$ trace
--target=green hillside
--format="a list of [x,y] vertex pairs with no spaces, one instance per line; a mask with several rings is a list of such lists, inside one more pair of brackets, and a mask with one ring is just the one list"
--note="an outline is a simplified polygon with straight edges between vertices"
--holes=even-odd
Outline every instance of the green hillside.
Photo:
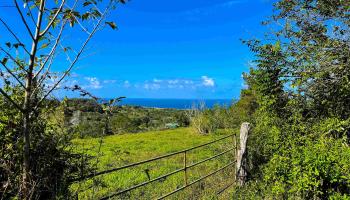
[[[105,170],[148,159],[203,144],[232,133],[232,131],[219,131],[215,134],[205,135],[200,135],[195,133],[189,128],[180,128],[172,130],[147,132],[135,134],[129,134],[108,136],[101,140],[97,138],[89,139],[77,139],[72,142],[82,151],[85,149],[87,154],[98,157],[97,165],[97,171]],[[79,184],[77,183],[71,187],[72,191],[83,190],[79,194],[79,199],[94,199],[105,195],[110,192],[126,188],[131,186],[148,180],[146,170],[152,179],[183,167],[183,155],[182,154],[136,167],[115,172],[106,175],[102,175],[95,179],[95,183],[99,182],[101,187],[95,187],[85,190],[94,182],[91,179]],[[183,173],[179,173],[172,176],[167,179],[136,190],[127,197],[137,196],[148,199],[171,191],[184,184]],[[188,153],[188,164],[197,162],[210,157],[232,147],[234,142],[229,138],[212,145],[194,150]],[[207,196],[232,181],[230,180],[221,180],[224,174],[219,174],[214,177],[193,186],[177,195],[200,195],[205,186]],[[210,173],[230,162],[232,158],[232,152],[224,155],[217,160],[213,160],[202,164],[195,167],[189,171],[189,180],[192,181],[199,177]],[[224,172],[226,173],[233,172],[232,167]],[[96,162],[95,158],[92,162]]]

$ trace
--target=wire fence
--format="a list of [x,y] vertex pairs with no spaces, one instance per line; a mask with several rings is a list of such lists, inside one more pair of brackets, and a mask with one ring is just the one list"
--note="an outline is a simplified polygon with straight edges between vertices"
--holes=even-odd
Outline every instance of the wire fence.
[[[176,152],[164,155],[150,159],[107,170],[84,176],[74,181],[82,181],[94,178],[95,177],[126,169],[132,168],[157,161],[163,159],[179,155],[182,155],[183,164],[181,168],[175,170],[144,182],[137,184],[127,188],[117,190],[117,191],[109,193],[109,194],[99,199],[102,200],[112,199],[126,194],[127,193],[155,182],[160,182],[168,177],[176,174],[183,173],[184,184],[171,191],[160,196],[155,199],[164,199],[173,195],[193,185],[226,169],[232,167],[233,174],[231,178],[232,182],[231,182],[216,192],[216,195],[220,195],[222,193],[235,183],[235,173],[236,175],[235,169],[237,146],[236,134],[231,134],[210,142],[196,146]],[[229,160],[229,163],[217,169],[212,171],[209,173],[194,180],[189,180],[188,172],[190,169],[208,162],[219,158],[225,155],[230,153],[231,151],[232,155]],[[231,138],[233,140],[228,142],[228,149],[225,150],[212,156],[196,162],[190,164],[188,154],[192,151],[200,148],[212,145],[221,141],[227,140]]]

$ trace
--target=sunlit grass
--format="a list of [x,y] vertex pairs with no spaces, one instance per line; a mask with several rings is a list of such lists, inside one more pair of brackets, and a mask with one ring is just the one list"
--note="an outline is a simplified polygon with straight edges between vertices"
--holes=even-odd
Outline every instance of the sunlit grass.
[[[95,156],[94,161],[99,171],[113,168],[163,155],[206,143],[231,133],[233,131],[219,131],[215,134],[203,135],[196,134],[189,128],[179,128],[171,130],[146,132],[137,134],[130,134],[107,136],[102,141],[98,138],[88,139],[78,139],[73,141],[80,151],[84,151],[89,155]],[[183,167],[183,154],[179,154],[174,156],[138,166],[99,176],[95,178],[72,185],[71,189],[73,192],[80,190],[79,195],[79,199],[96,199],[132,186],[163,175]],[[175,189],[184,185],[184,173],[180,172],[167,178],[138,189],[119,197],[122,199],[149,199],[161,196]],[[187,157],[187,165],[191,164],[212,156],[233,147],[233,138],[228,138],[220,142],[188,152]],[[230,152],[217,159],[199,165],[188,170],[188,182],[191,182],[202,176],[206,175],[232,161],[233,154]],[[217,190],[232,180],[227,180],[227,175],[220,178],[220,173],[216,177],[221,180],[216,180],[212,177],[200,183],[196,184],[182,192],[173,196],[173,198],[180,198],[179,195],[184,198],[190,195],[200,195],[201,191],[209,192],[211,187]],[[232,168],[228,168],[227,172],[232,176]]]

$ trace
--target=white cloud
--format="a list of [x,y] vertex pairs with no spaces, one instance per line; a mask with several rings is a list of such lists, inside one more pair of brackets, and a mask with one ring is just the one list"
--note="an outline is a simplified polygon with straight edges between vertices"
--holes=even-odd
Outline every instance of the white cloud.
[[156,79],[157,78],[153,79],[153,82],[158,83],[164,82],[162,81],[164,80]]
[[131,86],[130,82],[127,80],[125,81],[124,82],[124,87],[126,88],[130,88]]
[[203,76],[199,79],[183,79],[179,78],[171,79],[158,79],[146,80],[142,85],[143,88],[149,90],[170,89],[189,89],[194,90],[201,87],[214,87],[215,83],[214,79],[207,76]]
[[70,87],[74,87],[72,86],[77,85],[80,83],[76,80],[68,80],[65,84],[65,86]]
[[193,84],[194,86],[194,81],[186,79],[156,79],[156,78],[152,80],[146,80],[143,84],[143,88],[147,89],[148,90],[155,90],[168,88],[171,89],[182,89],[187,87],[188,88],[192,88]]
[[79,77],[79,74],[75,73],[77,72],[72,72],[70,75],[70,77],[74,78]]
[[192,80],[185,80],[184,83],[190,85],[194,83]]
[[160,84],[154,83],[145,83],[144,86],[145,89],[148,90],[157,90],[161,88]]
[[215,86],[215,82],[213,78],[209,78],[208,76],[203,76],[201,77],[202,81],[202,84],[207,87],[214,87]]
[[179,80],[177,79],[173,79],[175,80],[168,80],[167,82],[170,84],[178,84],[179,82]]
[[85,81],[86,79],[89,83],[88,85],[84,86],[84,88],[97,89],[103,88],[102,87],[102,86],[99,80],[95,77],[85,77]]
[[104,80],[103,83],[106,84],[112,84],[117,82],[117,80]]
[[113,87],[120,87],[128,89],[136,88],[140,89],[151,90],[155,91],[165,89],[194,90],[208,88],[213,88],[217,85],[214,79],[205,75],[198,78],[184,78],[162,79],[158,79],[156,78],[139,82],[138,81],[134,82],[127,80],[120,80],[112,79],[102,80],[97,77],[84,77],[81,79],[75,79],[67,81],[64,85],[66,86],[81,85],[82,88],[87,89],[99,89],[111,86],[111,84],[114,84]]
[[96,77],[85,77],[84,79],[89,82],[82,88],[97,89],[103,88],[106,84],[119,83],[114,86],[118,87],[129,88],[136,88],[148,90],[174,89],[186,89],[195,90],[201,88],[213,88],[216,84],[214,79],[207,76],[201,76],[200,78],[186,79],[182,78],[166,79],[159,79],[155,78],[150,80],[145,80],[142,82],[132,82],[128,80],[100,80]]

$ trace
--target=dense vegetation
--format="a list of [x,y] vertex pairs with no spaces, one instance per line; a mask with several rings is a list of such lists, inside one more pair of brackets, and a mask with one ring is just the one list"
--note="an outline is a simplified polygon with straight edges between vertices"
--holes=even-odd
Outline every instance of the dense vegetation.
[[255,109],[256,109],[257,105],[254,99],[255,98],[250,91],[243,91],[241,95],[240,100],[232,103],[229,107],[224,107],[216,105],[212,108],[206,108],[205,105],[199,105],[199,107],[192,109],[187,111],[187,115],[191,126],[197,134],[210,134],[215,132],[220,129],[235,129],[239,127],[242,123],[250,120]]
[[[110,169],[145,160],[170,153],[175,152],[205,143],[232,133],[232,131],[219,130],[212,134],[202,135],[193,132],[191,128],[178,128],[178,129],[158,131],[153,131],[135,134],[112,135],[104,137],[102,141],[97,138],[76,139],[72,141],[79,151],[83,152],[87,155],[98,157],[98,163],[93,159],[93,164],[97,171],[101,171]],[[103,175],[87,180],[74,183],[71,187],[71,192],[78,195],[79,199],[97,199],[115,192],[166,174],[183,167],[183,154],[178,155],[148,163],[142,165]],[[222,172],[212,177],[210,177],[198,183],[183,191],[171,196],[174,199],[186,199],[191,197],[193,199],[204,198],[209,198],[222,188],[231,183],[233,179],[227,179],[227,177],[234,177],[232,168],[228,168]],[[177,173],[165,179],[127,193],[123,196],[118,197],[122,199],[154,199],[184,185],[184,173]],[[219,142],[205,147],[187,152],[187,165],[194,163],[215,155],[232,147],[232,137]],[[188,170],[188,181],[191,182],[231,162],[233,157],[231,151],[217,159],[199,165]]]
[[[76,192],[89,199],[94,192],[102,196],[116,182],[124,187],[130,179],[119,180],[120,176],[93,181],[91,188],[89,183],[81,183],[84,191],[70,185],[70,180],[91,172],[153,156],[147,152],[152,151],[161,154],[217,137],[218,129],[234,129],[243,121],[251,121],[253,128],[249,140],[249,181],[245,186],[236,189],[233,198],[242,199],[349,199],[350,189],[350,49],[350,1],[340,0],[280,0],[276,2],[274,15],[264,23],[272,29],[264,39],[244,41],[255,55],[255,66],[244,76],[247,86],[241,93],[240,100],[227,109],[219,108],[183,111],[168,109],[155,109],[114,106],[114,101],[99,105],[96,100],[73,99],[60,102],[48,100],[51,94],[71,71],[87,43],[103,23],[115,29],[116,24],[105,20],[106,14],[125,1],[98,1],[84,0],[75,10],[73,5],[69,6],[63,1],[46,5],[44,0],[26,0],[21,7],[14,1],[23,23],[27,27],[29,44],[22,43],[5,21],[0,20],[11,37],[1,48],[0,124],[0,198],[42,199],[68,198]],[[79,20],[92,30],[76,55],[70,53],[71,46],[63,46],[63,51],[74,57],[73,62],[60,64],[68,67],[53,85],[51,77],[57,77],[58,73],[51,71],[57,45],[62,46],[60,39],[63,30],[72,30]],[[185,126],[191,125],[193,129],[178,129],[161,132],[109,136],[103,139],[106,135],[164,129],[169,123]],[[25,8],[28,13],[33,12],[38,18],[30,28],[23,14]],[[199,152],[192,157],[205,157],[218,149]],[[203,167],[202,172],[206,172],[222,163]],[[88,94],[77,85],[70,90],[79,90],[84,97]],[[176,188],[179,179],[172,179],[168,183]],[[179,166],[175,162],[169,161],[169,168]],[[160,147],[159,142],[167,142],[173,144]],[[124,175],[132,178],[136,173],[131,172]],[[101,14],[96,7],[104,8],[105,12]],[[145,141],[149,144],[140,149]],[[32,51],[28,52],[28,46],[32,46]],[[191,130],[201,133],[196,135]]]
[[[66,129],[66,125],[63,116],[65,104],[59,105],[53,101],[53,91],[61,89],[65,78],[70,75],[76,64],[84,53],[89,42],[97,32],[106,26],[116,30],[116,23],[107,20],[107,16],[121,4],[125,4],[127,0],[112,0],[108,1],[98,0],[69,1],[63,0],[58,1],[36,0],[14,0],[0,7],[12,9],[13,13],[0,17],[0,25],[2,37],[0,47],[0,195],[0,199],[45,199],[68,198],[68,180],[79,174],[83,166],[87,170],[84,159],[72,150],[71,141],[71,135]],[[75,35],[83,32],[81,40],[77,41]],[[109,111],[107,106],[104,111],[107,120]],[[74,86],[71,90],[75,90],[79,87]],[[13,26],[10,22],[14,22]]]
[[248,88],[242,92],[248,92],[254,95],[254,100],[258,105],[251,121],[255,125],[250,138],[249,150],[251,159],[250,182],[245,188],[238,189],[234,198],[249,199],[263,198],[286,199],[349,199],[350,189],[350,120],[350,58],[350,20],[349,16],[350,8],[350,1],[334,0],[330,1],[320,0],[280,0],[275,5],[275,14],[265,23],[275,28],[264,40],[249,40],[245,42],[256,55],[256,67],[252,68],[245,78]]
[[107,121],[103,109],[103,105],[92,99],[68,99],[66,103],[65,112],[65,119],[67,125],[71,130],[72,133],[79,137],[89,137],[87,136],[97,137],[101,136],[107,123],[108,127],[107,135],[125,133],[134,133],[155,130],[160,130],[169,128],[184,127],[189,126],[190,121],[185,110],[169,109],[147,108],[136,106],[122,106],[114,105],[111,115]]
[[[248,91],[243,93],[240,101],[234,103],[229,107],[223,107],[217,104],[212,108],[208,108],[203,104],[195,106],[191,109],[184,110],[176,109],[151,108],[136,106],[123,106],[115,105],[111,106],[112,110],[110,117],[106,120],[103,104],[98,102],[93,99],[84,99],[80,98],[74,99],[66,99],[64,109],[64,115],[66,127],[73,136],[82,138],[87,137],[99,137],[104,134],[109,135],[124,133],[136,133],[154,130],[161,130],[180,127],[187,127],[191,126],[196,133],[201,134],[209,134],[214,133],[218,130],[223,129],[236,129],[243,121],[248,121],[254,110],[257,106],[255,102],[249,99],[255,98]],[[108,127],[108,131],[104,133],[106,123]]]

